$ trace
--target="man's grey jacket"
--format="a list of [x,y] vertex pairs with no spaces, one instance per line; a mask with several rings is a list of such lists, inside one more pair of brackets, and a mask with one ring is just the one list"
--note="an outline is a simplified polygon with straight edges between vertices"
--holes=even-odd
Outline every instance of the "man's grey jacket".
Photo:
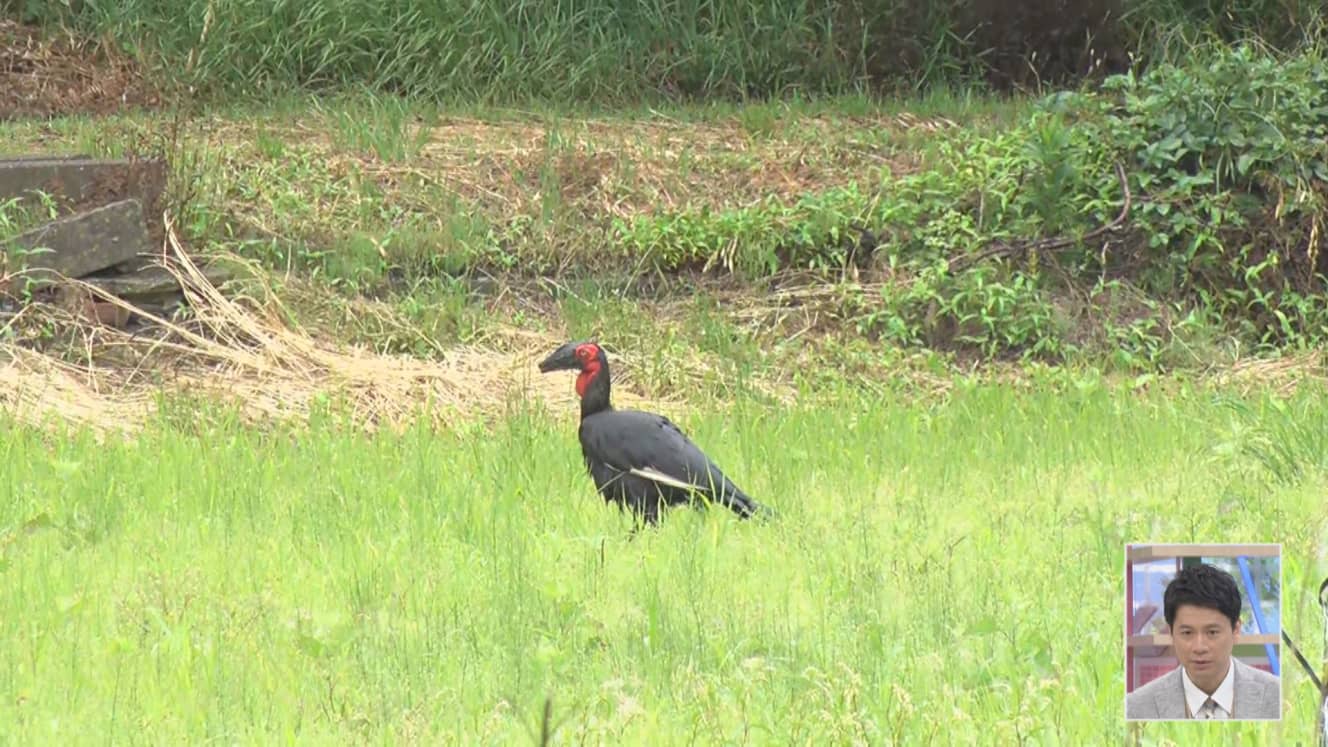
[[[1281,697],[1279,679],[1272,674],[1248,665],[1233,657],[1233,720],[1279,719],[1281,715]],[[1186,719],[1185,690],[1182,682],[1181,665],[1128,694],[1126,702],[1126,719]]]

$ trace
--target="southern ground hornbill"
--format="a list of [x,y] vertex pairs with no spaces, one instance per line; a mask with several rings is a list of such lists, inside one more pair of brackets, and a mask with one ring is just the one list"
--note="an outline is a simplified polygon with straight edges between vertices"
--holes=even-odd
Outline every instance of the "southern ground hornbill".
[[610,400],[610,373],[606,355],[595,341],[572,341],[560,347],[539,364],[540,371],[579,370],[575,386],[581,402],[579,437],[585,462],[599,493],[605,500],[630,509],[648,524],[657,523],[661,507],[693,502],[695,496],[726,506],[744,519],[758,514],[770,516],[773,512],[744,493],[668,418],[647,412],[613,409]]

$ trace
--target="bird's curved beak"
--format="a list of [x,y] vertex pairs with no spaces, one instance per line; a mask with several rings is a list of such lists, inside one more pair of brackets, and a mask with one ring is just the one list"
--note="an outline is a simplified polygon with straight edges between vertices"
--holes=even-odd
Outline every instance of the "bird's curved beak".
[[545,358],[539,365],[540,372],[545,373],[562,370],[581,369],[581,362],[576,358],[575,351],[580,342],[569,342],[560,347]]

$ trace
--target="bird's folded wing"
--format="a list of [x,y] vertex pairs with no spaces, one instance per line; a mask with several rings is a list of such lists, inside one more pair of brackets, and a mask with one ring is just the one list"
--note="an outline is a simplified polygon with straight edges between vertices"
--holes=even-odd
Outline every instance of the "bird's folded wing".
[[632,468],[628,471],[634,475],[660,483],[686,490],[692,490],[703,491],[707,488],[671,476],[651,467],[643,468]]

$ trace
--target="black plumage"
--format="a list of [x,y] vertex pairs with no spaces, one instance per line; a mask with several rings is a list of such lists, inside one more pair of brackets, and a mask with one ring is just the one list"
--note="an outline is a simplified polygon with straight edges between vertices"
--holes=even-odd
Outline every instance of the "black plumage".
[[657,523],[662,507],[694,502],[697,497],[725,506],[742,518],[773,513],[745,493],[668,418],[648,412],[614,409],[610,399],[611,384],[607,356],[594,341],[573,341],[562,346],[540,363],[540,371],[579,370],[576,385],[581,404],[581,419],[578,433],[584,460],[596,488],[606,501],[631,510],[648,524]]

